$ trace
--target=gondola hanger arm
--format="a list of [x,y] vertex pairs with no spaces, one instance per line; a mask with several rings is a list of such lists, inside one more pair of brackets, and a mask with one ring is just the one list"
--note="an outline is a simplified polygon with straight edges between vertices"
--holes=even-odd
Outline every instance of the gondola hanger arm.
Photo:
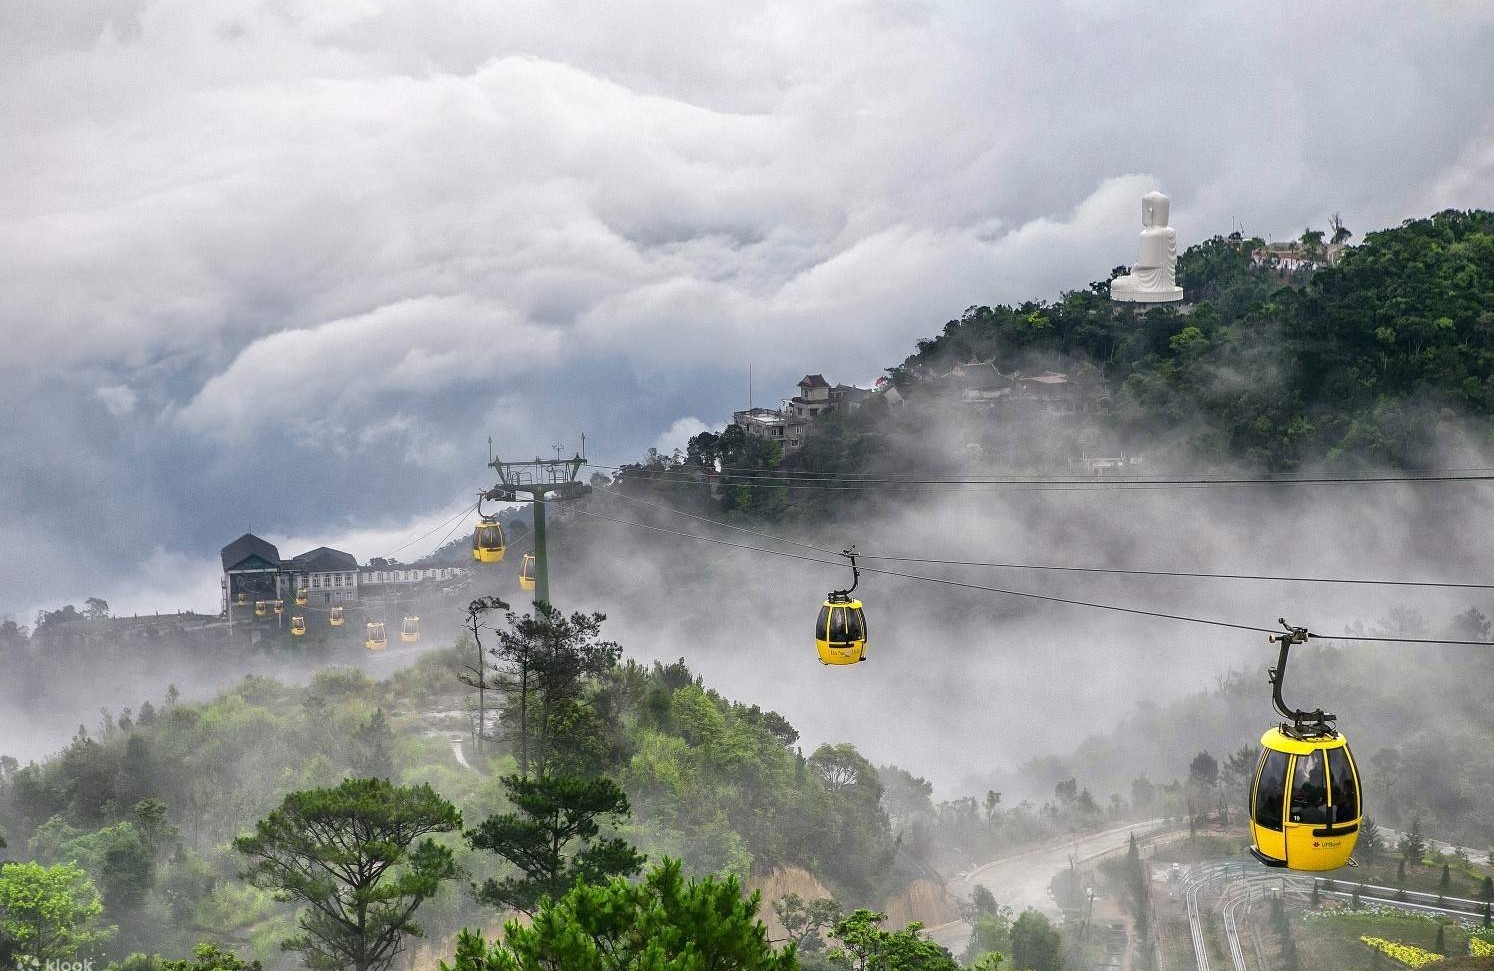
[[1292,708],[1283,699],[1283,688],[1290,647],[1296,644],[1304,644],[1314,636],[1306,627],[1292,627],[1282,618],[1278,618],[1278,622],[1284,628],[1285,633],[1268,635],[1268,642],[1280,644],[1277,666],[1268,669],[1268,677],[1273,689],[1273,705],[1283,717],[1291,720],[1295,729],[1300,732],[1304,723],[1310,723],[1315,726],[1318,732],[1333,732],[1329,722],[1336,721],[1336,715],[1325,711],[1320,708],[1310,711]]

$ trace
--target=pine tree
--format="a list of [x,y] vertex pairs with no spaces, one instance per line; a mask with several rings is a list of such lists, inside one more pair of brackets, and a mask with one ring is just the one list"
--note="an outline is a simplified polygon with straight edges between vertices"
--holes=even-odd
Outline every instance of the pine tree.
[[630,804],[618,784],[605,777],[586,779],[564,776],[525,778],[512,774],[500,780],[516,811],[492,816],[464,835],[472,848],[492,851],[515,865],[521,872],[501,879],[489,878],[477,890],[478,901],[497,907],[512,908],[533,916],[544,897],[557,900],[580,879],[598,886],[615,876],[627,877],[641,871],[646,858],[620,837],[602,835],[602,823],[623,823],[630,817]]
[[281,899],[307,903],[299,915],[300,934],[282,942],[283,949],[303,952],[308,967],[387,971],[408,937],[422,933],[413,918],[418,906],[458,873],[452,850],[429,837],[461,828],[461,813],[427,786],[397,787],[386,779],[346,779],[339,787],[290,793],[274,811],[256,824],[255,834],[236,838],[232,847],[250,859],[250,867],[242,876],[256,887],[274,891]]
[[[758,916],[759,894],[743,895],[736,877],[684,879],[678,861],[666,859],[637,884],[619,876],[599,885],[579,881],[565,894],[546,901],[531,923],[514,920],[506,924],[501,941],[490,945],[476,932],[462,931],[452,963],[441,962],[442,971],[546,971],[550,969],[735,968],[759,971],[793,971],[800,965],[792,950],[775,951]],[[939,946],[919,935],[916,922],[905,931],[887,932],[876,943],[903,968],[954,969],[958,967]],[[886,947],[888,939],[899,947]]]

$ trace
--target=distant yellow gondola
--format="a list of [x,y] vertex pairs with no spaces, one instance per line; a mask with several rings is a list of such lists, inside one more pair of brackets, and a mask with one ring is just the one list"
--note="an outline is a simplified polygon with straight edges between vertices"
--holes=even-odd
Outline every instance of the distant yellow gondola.
[[278,616],[283,614],[285,607],[284,601],[278,599],[273,602],[273,612]]
[[816,625],[816,645],[821,662],[828,665],[854,664],[865,659],[865,648],[868,639],[863,605],[860,600],[849,599],[843,601],[827,600],[822,606]]
[[255,600],[254,612],[256,617],[264,617],[268,616],[269,610],[269,601],[263,600]]
[[237,593],[236,602],[237,606],[247,606],[249,601],[247,593],[243,592]]
[[295,593],[294,599],[297,606],[304,606],[308,604],[309,600],[309,592],[307,588],[303,587],[298,587]]
[[345,622],[343,606],[333,606],[330,610],[329,622],[330,626],[337,627],[343,626]]
[[421,636],[420,625],[420,617],[411,615],[403,617],[400,633],[400,639],[402,643],[414,643],[419,641]]
[[291,617],[290,628],[290,632],[292,636],[303,636],[306,632],[306,622],[304,616],[296,615]]
[[1352,858],[1363,816],[1361,781],[1346,738],[1333,727],[1337,716],[1319,709],[1310,712],[1288,708],[1281,696],[1289,646],[1304,643],[1311,636],[1305,628],[1287,628],[1288,633],[1272,638],[1281,644],[1278,665],[1270,670],[1274,706],[1289,722],[1267,730],[1261,738],[1262,751],[1250,787],[1251,854],[1268,866],[1316,873],[1356,865]]
[[831,592],[824,601],[816,622],[815,636],[818,655],[821,662],[827,665],[849,665],[865,660],[865,648],[869,637],[863,603],[849,596],[859,583],[859,573],[855,561],[854,547],[840,554],[849,558],[853,574],[853,583],[850,588]]
[[383,651],[387,645],[387,637],[384,622],[367,622],[365,646],[368,651]]
[[503,561],[506,551],[506,543],[503,527],[496,517],[483,516],[474,530],[472,545],[472,553],[474,561],[482,563],[496,563]]
[[536,565],[535,554],[530,551],[523,554],[519,575],[519,587],[525,591],[534,591],[536,587],[535,575]]

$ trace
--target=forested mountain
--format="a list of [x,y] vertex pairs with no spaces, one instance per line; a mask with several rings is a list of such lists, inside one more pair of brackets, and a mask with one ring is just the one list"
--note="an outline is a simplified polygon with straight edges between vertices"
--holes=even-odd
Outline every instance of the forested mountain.
[[[591,798],[581,838],[601,841],[543,873],[550,890],[638,875],[633,851],[681,861],[685,873],[751,878],[800,867],[846,906],[882,907],[921,876],[964,868],[1013,846],[1151,814],[1181,814],[1190,767],[1205,750],[1219,766],[1219,799],[1237,802],[1266,708],[1258,671],[1225,677],[1214,692],[1139,707],[1112,732],[1098,733],[1067,756],[1043,752],[1015,773],[975,775],[972,794],[938,803],[918,767],[872,766],[852,744],[875,721],[858,720],[848,739],[801,751],[798,732],[782,715],[711,691],[686,664],[622,662],[620,646],[596,640],[600,615],[507,616],[502,628],[480,625],[475,601],[472,631],[494,631],[499,720],[473,745],[470,680],[475,645],[467,640],[381,682],[342,668],[320,672],[305,688],[253,676],[206,704],[168,698],[104,716],[51,760],[25,765],[0,756],[0,856],[12,885],[69,884],[78,938],[56,954],[97,953],[146,971],[208,939],[288,967],[277,946],[296,930],[292,913],[267,885],[238,879],[248,849],[264,849],[277,812],[358,804],[345,778],[435,805],[445,827],[425,855],[432,868],[419,921],[431,935],[491,922],[531,874],[494,856]],[[603,509],[608,496],[652,501],[710,516],[826,526],[875,518],[858,485],[810,489],[787,475],[1072,472],[1083,455],[1144,452],[1147,472],[1187,469],[1419,468],[1488,444],[1494,400],[1494,212],[1447,212],[1371,235],[1330,268],[1287,274],[1251,258],[1261,241],[1216,237],[1187,250],[1178,267],[1190,305],[1144,309],[1110,302],[1105,281],[1053,301],[971,309],[888,373],[900,406],[878,393],[859,410],[820,417],[802,449],[790,454],[735,427],[693,438],[686,454],[629,466],[577,512]],[[1370,811],[1393,825],[1418,817],[1438,834],[1494,846],[1494,776],[1485,757],[1494,729],[1484,692],[1494,661],[1478,647],[1427,666],[1402,651],[1307,650],[1295,673],[1311,701],[1340,709],[1367,776]],[[690,628],[737,583],[728,611],[732,631],[749,630],[743,603],[783,605],[787,582],[776,576],[748,595],[725,563],[681,556],[671,528],[602,541],[599,522],[558,509],[551,543],[557,564],[586,564],[566,579],[622,598],[665,643],[672,623]],[[932,618],[918,627],[950,664],[992,628],[1019,623],[1029,604],[991,606],[947,591],[899,604]],[[13,625],[0,647],[28,679],[83,655],[85,643],[23,637]],[[1434,623],[1402,610],[1380,624],[1397,635],[1489,641],[1490,621],[1476,609]],[[1031,375],[1063,374],[1071,391],[1061,405],[990,394]],[[613,893],[678,892],[680,872],[668,865]],[[1132,550],[1069,514],[1088,548]],[[460,968],[499,961],[467,940]],[[23,929],[0,927],[0,946],[35,945]],[[855,914],[834,927],[848,935],[868,930]],[[999,517],[976,499],[963,515]],[[991,381],[977,388],[966,375],[973,364]],[[877,502],[919,505],[895,492]],[[573,805],[545,804],[559,790]]]
[[[500,912],[464,886],[516,874],[473,835],[516,807],[511,773],[524,758],[535,780],[615,778],[627,796],[619,835],[655,859],[681,859],[687,873],[761,877],[781,867],[798,867],[816,877],[845,906],[881,906],[954,840],[977,853],[1115,819],[1123,807],[1103,807],[1077,788],[1063,804],[1000,808],[967,800],[935,805],[929,784],[901,768],[873,766],[849,743],[823,745],[807,755],[798,748],[798,732],[777,713],[726,699],[705,687],[683,662],[649,667],[617,660],[614,644],[600,643],[594,666],[563,691],[550,679],[529,689],[531,731],[521,749],[514,689],[489,693],[488,703],[505,712],[480,748],[471,739],[473,693],[461,679],[475,652],[469,642],[427,654],[414,666],[379,682],[350,669],[326,669],[303,689],[254,675],[209,703],[188,703],[175,694],[105,717],[50,760],[23,765],[0,756],[0,860],[33,861],[54,878],[80,881],[82,906],[68,920],[79,939],[56,953],[102,953],[140,971],[160,969],[150,954],[182,955],[203,939],[246,950],[272,966],[287,966],[275,946],[295,929],[291,911],[265,888],[238,880],[244,861],[234,844],[291,792],[328,794],[343,779],[388,779],[401,786],[428,786],[465,818],[467,831],[440,838],[467,880],[445,884],[420,910],[420,923],[430,936],[493,923]],[[4,871],[19,887],[32,877],[26,869]]]
[[[1308,468],[1421,467],[1442,461],[1467,438],[1475,445],[1488,445],[1494,423],[1494,211],[1448,211],[1368,235],[1330,267],[1285,272],[1254,256],[1262,240],[1216,236],[1190,247],[1179,257],[1178,276],[1189,303],[1148,307],[1110,301],[1108,280],[1066,293],[1058,301],[971,307],[888,372],[907,406],[889,410],[884,396],[872,396],[859,411],[819,418],[801,450],[790,452],[732,430],[693,439],[686,465],[718,462],[736,472],[806,471],[847,474],[968,469],[997,472],[1068,471],[1082,454],[1145,453],[1148,471],[1233,467],[1278,472]],[[1005,375],[1056,370],[1071,379],[1077,413],[1058,417],[1007,404],[977,416],[961,402],[962,383],[948,372],[969,362],[988,362]],[[721,477],[722,505],[771,517],[793,506],[816,507],[817,499],[778,490],[771,481],[728,474]]]
[[[170,698],[107,718],[45,763],[24,765],[0,756],[0,859],[35,860],[47,866],[76,861],[102,893],[102,922],[119,927],[114,958],[133,950],[182,955],[200,938],[253,944],[261,958],[274,958],[274,941],[290,929],[286,910],[267,894],[233,879],[240,862],[228,845],[292,790],[334,785],[345,777],[386,777],[405,784],[429,783],[475,822],[508,806],[497,778],[515,767],[514,745],[490,741],[486,757],[468,743],[473,769],[454,760],[451,740],[469,734],[468,690],[457,678],[473,651],[469,645],[428,654],[417,666],[380,683],[349,670],[327,670],[302,689],[254,676],[214,701],[196,705]],[[691,872],[748,874],[790,864],[809,869],[849,902],[877,902],[893,888],[894,841],[876,772],[850,745],[828,746],[807,756],[796,750],[797,731],[771,711],[728,701],[702,686],[682,662],[650,669],[631,663],[605,665],[556,723],[548,772],[615,775],[631,798],[634,822],[623,832],[649,854],[682,858]],[[494,919],[459,887],[448,887],[421,911],[428,929],[439,933]],[[504,870],[491,855],[464,849],[459,862],[475,878]]]
[[1494,407],[1494,213],[1449,211],[1368,235],[1362,244],[1346,249],[1336,265],[1310,273],[1303,283],[1284,282],[1274,268],[1251,263],[1260,240],[1214,237],[1182,253],[1177,272],[1192,307],[1144,309],[1108,301],[1108,282],[1066,295],[1056,304],[972,308],[898,368],[896,373],[988,357],[1020,364],[1029,359],[1066,359],[1098,370],[1108,399],[1100,402],[1099,417],[1133,441],[1167,440],[1176,430],[1201,461],[1244,461],[1274,472],[1321,464],[1413,466],[1431,458],[1427,422],[1443,412],[1472,418],[1485,436]]

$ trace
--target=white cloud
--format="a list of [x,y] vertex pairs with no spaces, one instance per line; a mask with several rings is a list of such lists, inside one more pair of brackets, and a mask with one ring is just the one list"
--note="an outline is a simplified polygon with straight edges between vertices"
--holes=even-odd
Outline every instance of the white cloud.
[[305,420],[332,422],[329,432],[338,435],[349,425],[373,423],[404,402],[452,385],[470,385],[551,361],[559,351],[559,337],[554,331],[517,319],[507,308],[462,296],[408,299],[358,316],[331,321],[309,329],[282,331],[260,339],[245,348],[223,372],[213,377],[176,417],[181,427],[236,442],[268,426]]
[[94,394],[95,398],[99,400],[110,414],[116,417],[126,415],[133,411],[138,400],[138,395],[129,387],[125,385],[115,385],[96,389]]
[[[1476,2],[1423,5],[1337,0],[1294,10],[1288,30],[1272,9],[1240,0],[1124,11],[1093,1],[997,5],[984,0],[620,0],[578,12],[563,0],[455,0],[437,12],[419,0],[319,4],[311,0],[92,0],[65,4],[0,4],[0,140],[0,340],[0,410],[57,416],[86,399],[98,427],[15,421],[0,431],[0,448],[30,457],[17,530],[62,544],[69,508],[53,484],[77,476],[66,456],[87,453],[116,493],[120,514],[103,527],[120,546],[161,529],[137,510],[177,510],[184,524],[207,522],[222,505],[295,512],[295,530],[362,508],[431,503],[493,434],[502,453],[528,452],[575,430],[608,427],[612,456],[637,456],[675,416],[723,417],[739,402],[738,377],[752,361],[763,401],[807,369],[865,383],[970,304],[1056,296],[1134,258],[1137,195],[1155,185],[1169,192],[1182,245],[1240,222],[1250,233],[1292,237],[1338,210],[1358,235],[1441,207],[1494,206],[1493,6]],[[429,480],[396,496],[348,489],[384,458]],[[153,423],[136,451],[97,449],[104,423]],[[322,448],[293,475],[258,475],[285,460],[286,442]],[[0,568],[0,590],[40,589],[41,581]]]
[[704,432],[720,432],[725,428],[724,424],[709,424],[695,417],[683,417],[674,421],[669,428],[658,437],[653,446],[661,455],[671,455],[677,450],[683,453],[690,439]]

